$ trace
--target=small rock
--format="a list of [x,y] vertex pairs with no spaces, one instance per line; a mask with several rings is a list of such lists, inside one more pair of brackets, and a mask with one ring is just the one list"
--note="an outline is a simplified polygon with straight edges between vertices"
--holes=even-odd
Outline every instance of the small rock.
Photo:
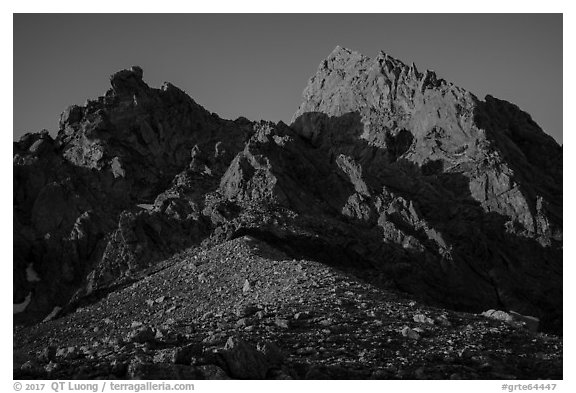
[[56,348],[53,346],[48,346],[38,352],[38,359],[39,361],[47,363],[55,359],[56,353]]
[[371,375],[370,379],[380,380],[384,380],[389,379],[389,375],[391,374],[385,370],[375,370]]
[[223,369],[216,365],[210,364],[208,365],[202,365],[197,367],[198,370],[206,380],[229,380],[230,378]]
[[37,369],[37,365],[31,360],[28,360],[20,366],[20,370],[28,372],[32,372],[36,370]]
[[306,356],[316,355],[316,353],[317,353],[315,349],[311,347],[304,347],[302,348],[298,348],[295,352],[299,355]]
[[248,303],[250,304],[243,305],[239,307],[236,311],[236,315],[239,317],[245,317],[250,316],[258,312],[259,308],[254,304],[252,303]]
[[310,317],[310,313],[308,312],[299,312],[295,314],[294,315],[294,319],[297,320],[306,319]]
[[434,324],[434,320],[422,314],[415,314],[413,318],[414,322],[419,323],[430,324]]
[[165,350],[160,350],[155,352],[153,359],[153,363],[167,363],[172,362],[173,356],[173,350],[169,349],[163,349]]
[[53,372],[57,371],[61,368],[60,364],[59,364],[55,362],[51,361],[45,366],[44,370],[49,374],[53,373]]
[[139,343],[143,343],[148,342],[154,340],[156,335],[153,329],[147,326],[143,326],[138,329],[129,332],[127,336],[127,341],[132,342]]
[[496,320],[498,320],[506,322],[511,322],[513,321],[513,317],[509,314],[503,311],[490,309],[490,310],[484,312],[479,315],[481,315],[488,318]]
[[420,335],[415,331],[406,326],[402,328],[401,333],[403,336],[413,340],[418,340],[420,337]]
[[246,279],[243,286],[242,291],[245,294],[251,291],[251,285],[248,279]]
[[178,347],[173,351],[172,362],[176,364],[189,365],[191,364],[192,357],[197,354],[201,353],[201,348],[196,344],[190,344],[182,347]]
[[450,321],[448,320],[446,316],[442,315],[441,315],[436,318],[436,322],[441,326],[447,327],[451,327],[452,325]]
[[273,366],[278,367],[284,362],[285,356],[278,346],[271,342],[265,342],[257,344],[257,350],[261,352],[266,358],[269,364]]
[[330,319],[324,319],[319,322],[319,324],[322,326],[327,327],[332,325],[333,323],[334,322]]
[[111,367],[111,373],[116,376],[118,377],[123,376],[125,375],[128,367],[128,363],[126,361],[122,361],[117,359],[115,359],[110,363]]
[[57,358],[72,359],[76,359],[79,355],[78,351],[76,347],[70,346],[72,347],[63,347],[58,349],[55,354]]
[[109,346],[117,346],[121,344],[123,340],[121,338],[112,336],[105,336],[102,340],[103,343]]
[[264,379],[270,366],[268,360],[264,354],[251,345],[244,341],[229,337],[221,354],[229,370],[231,377],[243,379]]
[[155,339],[159,340],[163,339],[166,335],[167,334],[167,330],[165,329],[157,329],[155,335]]
[[207,312],[200,318],[203,320],[205,320],[213,317],[215,315],[211,312]]
[[279,327],[285,329],[290,329],[289,322],[287,319],[276,318],[275,321],[275,325]]
[[139,359],[133,359],[129,365],[126,373],[129,379],[144,379],[148,380],[153,379],[159,379],[163,380],[176,379],[180,380],[187,379],[198,379],[202,377],[199,371],[192,367],[167,363],[159,363],[157,364],[145,362]]
[[246,318],[242,318],[238,320],[235,325],[236,328],[239,328],[248,326],[248,319]]
[[460,358],[465,359],[469,359],[473,357],[475,353],[471,348],[466,347],[457,353],[459,354]]
[[225,337],[225,333],[221,332],[219,333],[209,334],[206,338],[201,341],[208,346],[218,345],[224,342]]

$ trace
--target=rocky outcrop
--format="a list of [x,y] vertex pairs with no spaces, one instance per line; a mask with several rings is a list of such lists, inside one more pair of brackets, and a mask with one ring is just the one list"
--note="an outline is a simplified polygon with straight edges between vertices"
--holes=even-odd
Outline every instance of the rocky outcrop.
[[[438,78],[430,71],[422,73],[384,54],[374,60],[338,47],[322,64],[304,92],[305,101],[296,113],[291,127],[268,127],[255,133],[244,150],[233,161],[221,184],[220,193],[228,200],[243,206],[260,206],[259,211],[288,211],[293,213],[266,219],[274,225],[253,224],[241,214],[234,228],[248,227],[241,231],[282,244],[318,260],[374,269],[401,288],[430,300],[459,309],[481,311],[480,305],[502,308],[540,317],[548,329],[560,329],[562,301],[562,183],[561,148],[523,112],[513,105],[488,97],[482,102],[471,94]],[[541,158],[553,157],[547,166]]]
[[[365,204],[354,203],[355,209],[345,209],[364,221],[370,220],[364,212],[374,210],[385,241],[397,243],[422,255],[411,260],[411,273],[398,281],[404,288],[457,306],[472,307],[480,303],[495,304],[524,313],[533,313],[558,326],[562,305],[562,149],[552,138],[545,134],[529,116],[513,105],[489,96],[483,101],[466,91],[438,78],[430,71],[420,73],[414,65],[408,66],[382,52],[373,60],[338,46],[321,65],[304,92],[304,101],[294,116],[293,128],[331,155],[347,153],[348,171],[358,175],[349,177]],[[350,131],[349,116],[357,117],[355,139],[339,144],[343,127]]]
[[487,309],[508,310],[540,319],[543,330],[561,331],[562,301],[562,148],[516,106],[489,96],[483,101],[461,88],[382,53],[372,59],[338,46],[322,63],[304,91],[304,99],[291,124],[224,120],[204,109],[170,83],[157,90],[146,86],[139,66],[113,74],[110,89],[104,96],[83,106],[72,106],[62,114],[58,136],[53,140],[47,133],[25,135],[14,147],[14,303],[25,310],[15,315],[20,321],[42,320],[54,307],[83,300],[134,280],[178,251],[196,244],[210,245],[247,235],[263,240],[291,256],[304,257],[348,269],[376,285],[397,287],[425,300],[476,313]]
[[[179,89],[167,83],[160,89],[150,88],[142,79],[142,71],[138,66],[115,74],[110,78],[112,88],[103,96],[82,106],[72,105],[61,115],[59,135],[53,140],[48,133],[28,134],[14,144],[14,303],[19,305],[29,293],[32,300],[23,312],[16,314],[15,319],[23,322],[40,320],[56,306],[64,306],[73,296],[77,299],[97,289],[114,285],[136,271],[145,268],[202,239],[205,235],[205,225],[197,214],[205,194],[217,187],[219,176],[252,132],[250,123],[241,119],[235,122],[224,120],[202,108]],[[40,279],[32,281],[26,278],[26,269],[34,269]]]

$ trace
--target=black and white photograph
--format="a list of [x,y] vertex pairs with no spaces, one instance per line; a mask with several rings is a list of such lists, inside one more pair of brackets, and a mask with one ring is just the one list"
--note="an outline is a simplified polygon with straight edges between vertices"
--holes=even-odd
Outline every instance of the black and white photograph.
[[380,381],[365,391],[385,391],[386,381],[459,380],[498,380],[489,391],[556,390],[564,378],[564,322],[563,213],[563,13],[458,13],[321,13],[13,13],[12,228],[6,219],[12,250],[12,379],[25,391],[34,389],[33,379],[46,381],[45,391],[55,391],[51,381],[68,381],[59,392],[89,390],[91,381],[109,381],[102,391],[136,388],[118,383],[145,379],[141,392],[177,380],[182,391],[211,390],[201,380],[272,380],[291,387],[289,380],[343,380]]

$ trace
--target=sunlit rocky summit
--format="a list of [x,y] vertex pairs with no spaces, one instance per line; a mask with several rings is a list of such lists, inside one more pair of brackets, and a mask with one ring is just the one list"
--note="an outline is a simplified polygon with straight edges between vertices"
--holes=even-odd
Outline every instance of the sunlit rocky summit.
[[322,63],[309,81],[291,124],[220,119],[168,82],[158,90],[145,84],[141,67],[114,73],[107,94],[82,106],[72,105],[61,115],[59,133],[54,139],[46,132],[26,135],[14,145],[14,266],[15,376],[22,378],[365,378],[562,378],[562,165],[562,148],[516,105],[488,96],[483,100],[428,71],[409,66],[382,52],[372,59],[339,46]]

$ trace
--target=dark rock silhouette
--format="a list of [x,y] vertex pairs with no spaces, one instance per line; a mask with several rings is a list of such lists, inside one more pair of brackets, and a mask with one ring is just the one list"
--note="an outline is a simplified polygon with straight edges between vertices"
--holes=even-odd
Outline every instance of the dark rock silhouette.
[[427,301],[456,309],[478,312],[489,309],[505,309],[540,318],[543,330],[560,332],[562,324],[562,148],[515,105],[488,96],[484,101],[427,71],[423,73],[381,52],[374,60],[338,46],[322,63],[304,91],[304,99],[291,124],[224,120],[204,109],[170,83],[157,90],[146,86],[139,66],[112,75],[111,88],[104,96],[83,106],[72,106],[62,114],[58,136],[54,139],[46,133],[28,134],[14,144],[14,298],[16,323],[40,322],[58,306],[64,314],[160,267],[165,259],[193,245],[213,245],[249,234],[293,256],[304,256],[343,269],[380,286],[397,287]]
[[[72,298],[76,299],[101,287],[114,284],[142,269],[169,256],[176,250],[199,241],[205,235],[203,223],[198,214],[201,208],[198,204],[203,195],[217,186],[217,179],[227,164],[242,147],[252,129],[242,121],[228,121],[206,111],[180,90],[168,83],[160,89],[149,88],[142,80],[142,70],[137,67],[114,74],[111,78],[112,89],[95,101],[88,101],[85,106],[72,106],[62,114],[58,136],[54,140],[47,134],[28,134],[14,144],[14,304],[20,303],[29,293],[34,295],[25,313],[15,315],[16,320],[39,321],[56,306],[62,307]],[[31,282],[25,277],[27,269],[38,273],[42,280]]]

